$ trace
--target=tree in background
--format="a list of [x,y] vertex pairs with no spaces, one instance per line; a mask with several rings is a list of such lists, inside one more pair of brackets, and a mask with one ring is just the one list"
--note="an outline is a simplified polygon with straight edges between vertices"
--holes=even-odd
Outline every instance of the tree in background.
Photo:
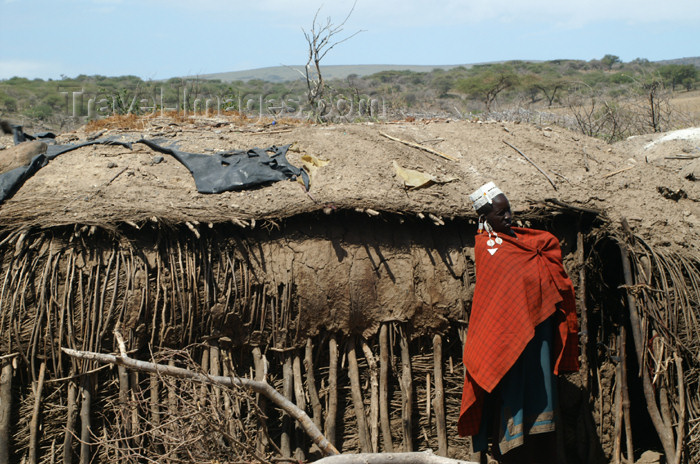
[[353,12],[356,4],[355,2],[344,20],[339,24],[333,24],[330,17],[327,17],[325,24],[319,23],[318,18],[320,8],[316,11],[310,31],[302,30],[308,45],[308,57],[304,75],[307,85],[307,97],[308,101],[311,106],[314,117],[318,120],[325,109],[325,105],[323,101],[325,90],[325,83],[322,74],[320,65],[321,61],[329,51],[339,44],[348,40],[363,31],[359,30],[349,36],[339,40],[335,40],[337,35],[342,33],[345,24]]
[[600,60],[605,69],[610,70],[611,70],[614,65],[618,63],[622,63],[621,59],[617,55],[607,54]]
[[674,92],[677,85],[682,85],[686,90],[691,91],[698,78],[698,69],[693,65],[689,64],[685,65],[677,64],[670,64],[659,67],[658,72],[664,80],[664,83],[671,86],[671,87]]
[[471,97],[480,99],[484,104],[486,108],[486,112],[490,112],[493,104],[500,93],[518,84],[519,80],[518,76],[510,66],[502,64],[493,65],[474,68],[474,75],[457,81],[455,85],[455,89]]

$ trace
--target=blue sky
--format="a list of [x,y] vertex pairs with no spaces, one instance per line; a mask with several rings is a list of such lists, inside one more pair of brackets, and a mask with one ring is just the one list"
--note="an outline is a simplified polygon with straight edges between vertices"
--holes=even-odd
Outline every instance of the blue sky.
[[[307,51],[302,28],[309,28],[315,12],[321,7],[318,20],[340,22],[347,14],[353,2],[326,0],[254,0],[250,2],[207,0],[0,0],[0,80],[15,76],[59,79],[61,75],[96,74],[111,76],[131,74],[150,79],[232,71],[271,66],[304,64]],[[359,0],[339,39],[360,29],[365,31],[336,47],[325,57],[323,64],[413,64],[418,65],[463,64],[518,59],[546,60],[564,58],[591,60],[612,53],[627,62],[637,57],[658,60],[700,55],[700,0],[591,0],[587,1],[545,0]]]

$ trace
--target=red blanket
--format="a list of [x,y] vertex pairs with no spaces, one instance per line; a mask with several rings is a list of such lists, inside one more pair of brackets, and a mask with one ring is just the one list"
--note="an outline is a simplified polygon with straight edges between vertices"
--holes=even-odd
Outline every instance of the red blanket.
[[573,286],[563,267],[559,242],[553,235],[545,231],[513,227],[518,238],[501,235],[502,244],[487,245],[489,238],[485,233],[477,235],[475,241],[475,262],[477,278],[463,359],[466,371],[458,429],[461,436],[478,434],[485,394],[492,391],[507,371],[511,368],[533,336],[535,327],[556,312],[554,346],[554,373],[578,370],[578,329]]

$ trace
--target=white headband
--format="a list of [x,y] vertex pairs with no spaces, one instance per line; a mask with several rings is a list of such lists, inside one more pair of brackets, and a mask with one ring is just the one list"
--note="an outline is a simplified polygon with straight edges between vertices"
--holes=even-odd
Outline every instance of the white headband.
[[504,193],[492,182],[488,182],[482,186],[477,190],[470,195],[470,199],[473,203],[474,209],[478,211],[482,207],[487,204],[491,204],[493,199],[497,196]]

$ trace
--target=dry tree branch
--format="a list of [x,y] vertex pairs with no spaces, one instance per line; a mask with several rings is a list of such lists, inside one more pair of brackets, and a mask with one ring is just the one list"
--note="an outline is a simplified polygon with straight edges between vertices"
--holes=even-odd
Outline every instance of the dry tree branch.
[[249,388],[257,393],[263,394],[296,420],[312,440],[325,455],[335,455],[339,454],[337,450],[324,436],[305,412],[300,409],[265,382],[236,377],[213,376],[197,373],[187,369],[166,365],[137,360],[124,356],[118,356],[107,354],[75,350],[65,347],[61,350],[72,357],[125,366],[136,370],[189,379],[208,384],[216,384],[235,387]]

